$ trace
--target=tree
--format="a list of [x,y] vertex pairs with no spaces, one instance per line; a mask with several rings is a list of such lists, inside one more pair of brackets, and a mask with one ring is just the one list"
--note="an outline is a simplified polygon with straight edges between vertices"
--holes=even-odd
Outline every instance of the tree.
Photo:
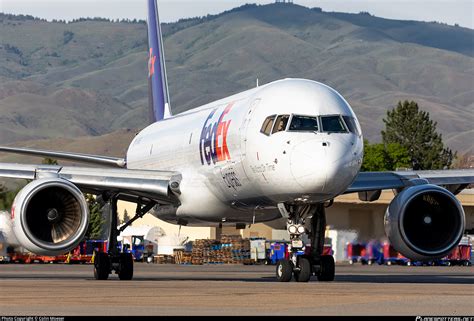
[[384,144],[398,143],[407,150],[411,159],[412,168],[416,170],[443,169],[450,167],[456,155],[449,148],[445,148],[442,139],[442,135],[436,132],[437,123],[431,120],[428,112],[420,110],[417,103],[413,101],[398,102],[397,108],[387,111],[387,118],[383,120],[385,124],[385,130],[381,132]]
[[58,165],[58,161],[55,159],[49,158],[45,158],[42,160],[42,164],[47,165]]
[[125,208],[124,212],[124,215],[121,223],[124,224],[127,222],[131,219],[129,215],[127,210]]
[[12,205],[17,193],[19,192],[19,190],[15,191],[11,191],[6,188],[5,187],[0,185],[0,210],[9,211],[11,210]]
[[364,171],[388,171],[395,170],[399,168],[404,168],[411,167],[410,162],[410,157],[406,148],[397,143],[391,143],[386,145],[381,143],[377,144],[370,144],[366,139],[364,142],[364,157],[361,170]]
[[90,194],[85,195],[89,208],[90,215],[89,218],[89,224],[88,229],[86,233],[86,239],[99,239],[102,235],[102,231],[105,221],[102,216],[101,207],[94,196]]

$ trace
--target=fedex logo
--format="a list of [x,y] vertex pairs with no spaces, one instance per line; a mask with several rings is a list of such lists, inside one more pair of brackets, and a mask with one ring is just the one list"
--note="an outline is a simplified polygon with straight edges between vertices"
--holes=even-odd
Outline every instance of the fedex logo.
[[214,165],[218,162],[231,159],[227,144],[227,136],[229,127],[231,123],[231,120],[225,120],[226,116],[230,111],[233,105],[233,102],[225,108],[216,121],[212,121],[216,113],[217,109],[213,110],[209,115],[204,124],[201,134],[199,147],[201,160],[202,165],[211,165],[211,160]]
[[153,76],[155,72],[155,62],[157,58],[156,55],[153,55],[153,48],[150,48],[149,51],[149,58],[148,65],[149,73],[149,77]]

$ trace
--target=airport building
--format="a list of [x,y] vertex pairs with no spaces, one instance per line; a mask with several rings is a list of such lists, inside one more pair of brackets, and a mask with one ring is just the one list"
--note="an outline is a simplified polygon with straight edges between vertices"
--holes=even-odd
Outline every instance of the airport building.
[[[394,194],[390,191],[384,191],[376,202],[366,202],[360,201],[357,194],[348,194],[337,197],[332,205],[326,209],[328,226],[326,236],[330,241],[337,261],[344,260],[345,244],[353,241],[366,242],[370,240],[386,241],[383,221],[386,208],[394,198]],[[283,227],[285,223],[283,219],[279,222],[270,222],[266,224],[261,223],[248,226],[244,229],[238,229],[234,226],[214,227],[198,227],[180,226],[168,223],[158,219],[150,214],[146,214],[143,218],[134,222],[132,226],[122,233],[123,239],[129,239],[133,236],[154,235],[150,241],[156,245],[156,252],[171,254],[174,248],[182,248],[185,243],[199,239],[220,239],[222,235],[239,235],[245,238],[262,238],[275,241],[289,240],[289,235],[285,228],[273,228],[277,225]],[[466,228],[472,235],[474,230],[474,189],[465,189],[457,196],[464,208],[466,219]],[[2,239],[10,234],[11,227],[7,226],[9,215],[5,213],[0,216],[0,243],[6,243]],[[136,205],[132,203],[119,202],[119,213],[121,221],[126,210],[129,217],[133,216]],[[0,251],[5,251],[7,247],[0,247]]]
[[[333,244],[333,249],[337,248],[341,253],[346,242],[355,240],[364,242],[375,239],[380,241],[386,239],[383,220],[386,209],[394,197],[393,191],[383,191],[379,199],[373,202],[366,202],[360,201],[357,193],[338,196],[326,211],[328,228],[326,236],[341,244]],[[288,240],[289,236],[286,229],[276,229],[261,223],[248,226],[244,229],[237,229],[233,227],[190,227],[173,225],[160,220],[147,213],[142,219],[135,222],[133,226],[159,226],[165,236],[177,238],[186,238],[189,242],[198,239],[213,239],[218,238],[222,235],[240,235],[245,238],[265,238],[269,240]],[[466,230],[474,230],[474,189],[465,189],[457,196],[463,206],[466,216]],[[135,204],[121,202],[119,206],[119,212],[123,216],[125,209],[129,216],[135,211]]]

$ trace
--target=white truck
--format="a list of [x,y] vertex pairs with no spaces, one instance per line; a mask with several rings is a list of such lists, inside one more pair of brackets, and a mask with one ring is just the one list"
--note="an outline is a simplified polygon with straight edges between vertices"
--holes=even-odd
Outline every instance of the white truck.
[[266,259],[266,239],[250,239],[250,245],[251,259],[255,261],[256,262],[264,262]]

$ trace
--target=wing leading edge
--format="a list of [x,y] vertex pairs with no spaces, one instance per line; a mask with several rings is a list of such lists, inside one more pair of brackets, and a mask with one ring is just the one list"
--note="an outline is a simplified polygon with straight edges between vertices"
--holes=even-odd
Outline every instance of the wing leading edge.
[[178,201],[176,196],[180,194],[181,173],[169,171],[156,171],[102,168],[74,167],[64,167],[52,165],[31,165],[0,163],[0,177],[34,180],[44,178],[58,178],[68,180],[84,192],[96,194],[100,194],[104,192],[110,192],[120,194],[121,199],[133,202],[140,198],[146,198],[154,201],[160,204],[177,204]]
[[0,146],[0,152],[12,153],[33,156],[54,158],[67,160],[88,163],[105,166],[112,167],[117,167],[122,168],[126,167],[126,162],[124,158],[118,158],[106,156],[93,155],[68,152],[63,152],[43,150],[39,150],[26,148],[8,147]]
[[426,183],[443,186],[456,194],[469,185],[474,183],[474,170],[468,169],[464,170],[451,170],[407,171],[385,172],[360,172],[350,187],[344,193],[362,192],[392,189],[402,189],[412,185],[412,179],[421,179],[426,181]]

